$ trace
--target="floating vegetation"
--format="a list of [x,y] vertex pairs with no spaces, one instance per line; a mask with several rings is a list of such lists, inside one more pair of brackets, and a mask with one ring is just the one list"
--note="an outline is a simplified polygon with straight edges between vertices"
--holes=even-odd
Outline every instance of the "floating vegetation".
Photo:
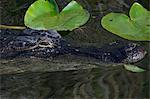
[[101,23],[104,28],[109,31],[119,36],[129,40],[142,41],[150,41],[150,11],[149,11],[143,7],[143,6],[138,3],[134,3],[131,8],[129,14],[130,17],[127,16],[127,15],[120,13],[113,13],[113,12],[106,15],[102,18]]
[[25,25],[30,28],[40,30],[46,30],[51,29],[63,31],[61,30],[72,30],[79,27],[87,22],[90,16],[90,15],[86,10],[82,8],[83,7],[76,2],[77,1],[72,1],[64,8],[63,8],[61,12],[59,12],[58,7],[55,1],[56,0],[49,0],[51,1],[45,0],[40,0],[36,1],[30,6],[26,12],[24,20]]

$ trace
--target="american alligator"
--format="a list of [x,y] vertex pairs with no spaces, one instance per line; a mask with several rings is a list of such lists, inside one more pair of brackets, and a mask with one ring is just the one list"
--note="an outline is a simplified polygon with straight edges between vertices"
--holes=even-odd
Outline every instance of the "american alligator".
[[68,54],[81,56],[86,57],[92,57],[106,63],[108,62],[111,63],[131,63],[136,62],[140,60],[145,57],[146,52],[143,48],[137,44],[129,42],[128,44],[124,44],[123,42],[114,42],[107,45],[101,48],[93,47],[75,47],[62,38],[60,34],[53,30],[43,31],[45,30],[38,30],[26,29],[22,32],[16,35],[11,35],[14,33],[10,33],[13,31],[1,29],[0,46],[0,52],[1,58],[5,58],[24,57],[30,57],[30,56],[43,58],[56,57],[56,56],[61,55]]

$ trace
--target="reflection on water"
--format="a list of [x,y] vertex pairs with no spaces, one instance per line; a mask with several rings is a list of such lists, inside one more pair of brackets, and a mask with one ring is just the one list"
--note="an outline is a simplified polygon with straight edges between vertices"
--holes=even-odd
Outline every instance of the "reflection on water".
[[145,95],[146,93],[143,94],[143,87],[144,83],[142,81],[143,74],[141,73],[133,73],[118,69],[108,69],[104,70],[98,69],[92,69],[88,70],[84,70],[74,71],[63,72],[43,73],[26,73],[10,75],[1,75],[2,79],[1,85],[2,87],[1,91],[2,99],[7,99],[8,96],[11,99],[114,99],[129,98],[127,99],[133,98],[138,99],[142,99],[142,94]]
[[[130,98],[139,99],[143,99],[143,97],[149,98],[149,81],[148,77],[150,72],[138,73],[132,73],[120,68],[105,68],[103,69],[95,69],[83,70],[63,72],[51,72],[53,73],[43,72],[35,73],[29,72],[17,74],[13,74],[1,75],[1,90],[0,94],[2,97],[2,99],[60,99],[124,99],[132,99]],[[106,14],[112,11],[127,13],[130,6],[134,0],[76,0],[91,13],[91,17],[87,24],[78,29],[76,29],[69,34],[69,35],[65,38],[80,45],[81,41],[83,44],[88,43],[95,43],[101,46],[105,43],[113,41],[120,38],[102,29],[100,23],[100,19]],[[2,6],[6,8],[2,13],[2,19],[3,17],[2,24],[23,24],[23,17],[24,13],[27,8],[34,0],[27,0],[31,2],[27,2],[26,0],[18,0],[14,1],[2,0],[3,5]],[[56,0],[61,9],[71,0]],[[138,63],[142,66],[145,66],[145,68],[148,68],[148,55],[143,63]],[[11,11],[12,7],[12,2],[17,3],[13,5],[20,8],[19,9]],[[147,43],[142,43],[148,50]]]

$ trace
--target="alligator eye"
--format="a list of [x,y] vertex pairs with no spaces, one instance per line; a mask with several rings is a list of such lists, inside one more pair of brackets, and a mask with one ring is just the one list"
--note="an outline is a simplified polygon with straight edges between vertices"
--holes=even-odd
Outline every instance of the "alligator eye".
[[47,42],[40,42],[40,45],[49,45],[49,43]]

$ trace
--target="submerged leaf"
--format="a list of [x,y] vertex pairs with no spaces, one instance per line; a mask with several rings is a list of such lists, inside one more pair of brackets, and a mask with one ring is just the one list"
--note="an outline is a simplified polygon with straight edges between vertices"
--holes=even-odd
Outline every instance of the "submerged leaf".
[[145,70],[141,68],[134,65],[129,65],[125,64],[124,66],[126,70],[128,70],[134,72],[144,72]]
[[138,3],[134,3],[130,10],[129,15],[130,13],[130,19],[127,15],[120,13],[110,13],[103,17],[101,21],[102,26],[107,30],[117,35],[126,39],[140,41],[149,41],[150,39],[150,11],[147,10],[139,4]]
[[[38,0],[30,6],[26,13],[25,18],[25,25],[31,28],[40,30],[41,29],[45,30],[49,29],[62,30],[72,30],[79,27],[80,26],[84,24],[88,21],[89,17],[90,16],[88,12],[82,8],[83,7],[76,2],[77,1],[72,1],[59,13],[57,9],[58,8],[56,4],[54,3],[55,2],[51,3],[53,1],[55,0],[50,0],[50,2],[44,0]],[[37,10],[40,10],[42,8],[46,9],[46,11],[39,11],[37,14]],[[50,6],[49,8],[42,7],[48,4]],[[44,2],[43,3],[43,4],[40,3]],[[43,6],[41,7],[39,6]],[[34,16],[31,16],[32,15]]]

